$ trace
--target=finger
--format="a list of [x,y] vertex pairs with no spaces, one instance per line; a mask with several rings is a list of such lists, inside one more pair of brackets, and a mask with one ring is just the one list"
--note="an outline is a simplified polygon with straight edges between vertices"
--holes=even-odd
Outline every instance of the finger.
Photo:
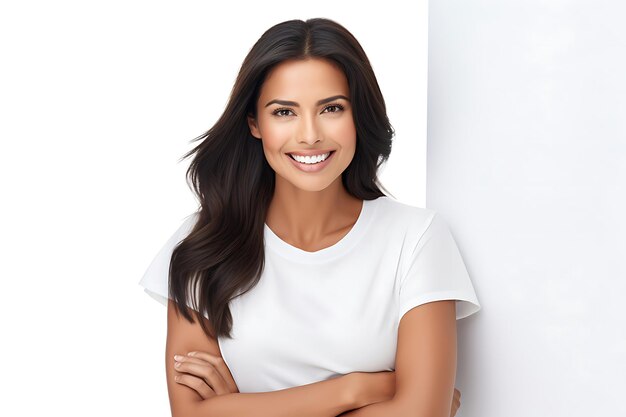
[[199,358],[208,362],[212,364],[218,371],[222,376],[231,392],[239,392],[238,388],[230,371],[223,358],[224,357],[208,354],[210,353],[199,351],[189,352],[188,357],[195,358]]
[[175,355],[175,361],[180,362],[185,362],[194,363],[202,365],[206,365],[210,363],[206,361],[195,357],[176,355]]
[[196,377],[192,375],[184,374],[180,374],[175,376],[175,382],[176,382],[182,385],[185,385],[193,389],[201,396],[203,400],[216,396],[216,394],[206,383],[203,379]]
[[230,393],[227,386],[226,382],[220,374],[211,364],[208,363],[202,364],[187,362],[175,362],[175,369],[179,372],[188,373],[202,378],[213,390],[217,395],[221,395]]
[[222,356],[218,356],[210,354],[206,352],[200,351],[194,351],[188,353],[188,357],[200,358],[212,364],[218,371],[225,381],[231,393],[232,392],[239,392],[237,385],[225,361]]
[[[230,392],[239,392],[230,372],[224,361],[223,365],[219,363],[219,360],[211,360],[216,365],[212,365],[220,374],[225,381],[226,385]],[[175,361],[178,362],[196,363],[197,364],[206,366],[212,364],[207,361],[194,356],[187,356],[175,355]],[[216,357],[219,359],[220,357]]]
[[453,416],[457,413],[460,403],[459,405],[458,401],[454,400],[452,403],[451,407],[451,411],[450,415]]

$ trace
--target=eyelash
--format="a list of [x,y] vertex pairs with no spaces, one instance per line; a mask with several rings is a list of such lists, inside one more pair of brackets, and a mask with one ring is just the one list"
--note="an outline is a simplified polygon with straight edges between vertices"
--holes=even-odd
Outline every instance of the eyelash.
[[[337,107],[339,110],[334,111],[329,113],[337,113],[344,110],[344,106],[340,104],[332,104],[325,107],[324,110],[329,109],[327,108]],[[272,115],[279,117],[285,117],[287,116],[282,116],[278,114],[279,112],[284,111],[291,111],[291,109],[287,108],[278,108],[272,112]]]

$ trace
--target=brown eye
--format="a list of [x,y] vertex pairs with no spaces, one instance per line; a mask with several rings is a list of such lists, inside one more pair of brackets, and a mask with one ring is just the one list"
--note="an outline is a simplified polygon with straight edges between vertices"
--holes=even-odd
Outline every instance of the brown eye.
[[291,112],[291,110],[289,109],[284,108],[280,108],[273,111],[272,114],[279,117],[284,117],[289,115],[287,114],[281,113],[284,112]]
[[333,111],[329,111],[329,113],[336,113],[341,111],[345,108],[341,105],[339,104],[335,104],[327,106],[324,110],[331,109],[329,108],[334,108],[337,109]]

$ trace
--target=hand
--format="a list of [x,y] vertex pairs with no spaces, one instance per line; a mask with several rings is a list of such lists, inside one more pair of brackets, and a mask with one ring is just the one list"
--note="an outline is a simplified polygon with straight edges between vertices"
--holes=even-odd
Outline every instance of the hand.
[[454,417],[455,416],[457,411],[460,406],[460,399],[461,395],[460,391],[455,388],[453,398],[451,412],[450,417]]
[[229,369],[221,356],[217,356],[204,352],[190,352],[186,355],[175,355],[175,371],[181,372],[174,377],[176,382],[187,386],[195,390],[204,400],[219,395],[239,392],[238,388],[231,374]]

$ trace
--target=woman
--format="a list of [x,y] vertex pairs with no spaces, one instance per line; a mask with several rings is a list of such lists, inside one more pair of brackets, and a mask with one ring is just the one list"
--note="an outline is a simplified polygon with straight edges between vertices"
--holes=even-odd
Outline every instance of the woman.
[[282,21],[265,32],[246,56],[224,112],[213,127],[197,139],[202,141],[184,157],[195,155],[187,173],[200,204],[162,248],[140,282],[150,294],[167,306],[166,376],[173,416],[380,416],[455,415],[460,393],[454,389],[456,365],[456,321],[481,309],[461,257],[446,223],[436,211],[402,204],[382,193],[376,171],[389,157],[394,132],[387,117],[384,100],[369,61],[357,40],[343,27],[330,19],[318,19]]

